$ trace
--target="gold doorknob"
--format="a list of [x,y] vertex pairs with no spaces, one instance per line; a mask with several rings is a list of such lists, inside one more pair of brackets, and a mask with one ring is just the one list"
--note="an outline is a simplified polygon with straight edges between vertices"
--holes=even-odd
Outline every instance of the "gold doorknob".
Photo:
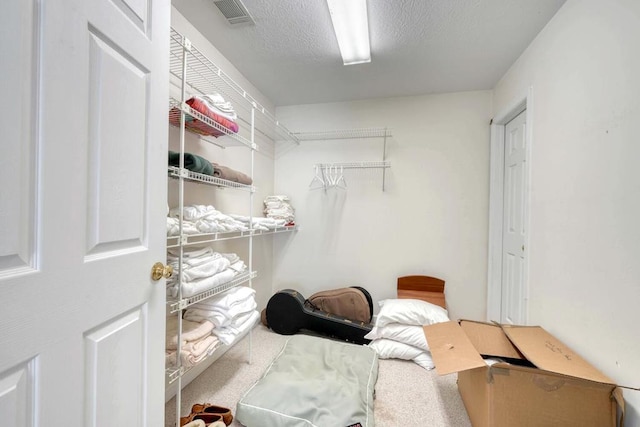
[[172,276],[173,270],[172,266],[162,264],[161,262],[158,262],[153,265],[152,269],[151,276],[154,281],[160,280],[162,277],[169,278]]

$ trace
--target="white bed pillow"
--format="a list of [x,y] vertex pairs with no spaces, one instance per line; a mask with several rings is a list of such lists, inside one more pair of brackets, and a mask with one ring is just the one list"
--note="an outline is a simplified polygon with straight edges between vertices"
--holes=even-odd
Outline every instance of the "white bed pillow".
[[393,323],[399,323],[407,325],[428,325],[436,323],[449,321],[447,310],[439,306],[421,300],[409,299],[387,299],[379,302],[380,311],[377,316],[375,326],[381,327]]
[[422,326],[412,325],[406,325],[398,323],[392,323],[381,327],[375,326],[364,338],[371,340],[383,338],[389,339],[416,347],[425,351],[429,351],[429,348],[424,331]]
[[393,358],[405,360],[412,360],[420,366],[428,370],[435,368],[430,352],[399,342],[389,339],[383,338],[381,339],[377,339],[368,344],[369,347],[374,349],[380,359],[389,359]]

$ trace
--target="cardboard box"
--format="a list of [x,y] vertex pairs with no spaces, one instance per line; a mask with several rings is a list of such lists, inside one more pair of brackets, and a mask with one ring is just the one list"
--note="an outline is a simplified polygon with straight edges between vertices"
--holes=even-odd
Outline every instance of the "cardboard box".
[[[618,405],[624,411],[624,402],[621,389],[611,380],[541,327],[498,325],[463,320],[425,326],[424,330],[437,371],[441,375],[457,372],[459,390],[473,427],[527,427],[574,426],[615,427],[617,422],[616,414]],[[510,363],[496,363],[489,367],[480,355],[508,360]]]

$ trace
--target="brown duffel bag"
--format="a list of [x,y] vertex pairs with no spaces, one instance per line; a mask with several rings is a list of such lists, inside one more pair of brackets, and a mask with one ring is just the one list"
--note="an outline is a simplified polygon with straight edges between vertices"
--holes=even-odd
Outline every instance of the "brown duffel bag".
[[[348,287],[318,292],[309,297],[305,302],[312,305],[316,309],[352,320],[359,322],[370,323],[373,315],[373,306],[372,299],[368,291],[361,287]],[[266,313],[263,309],[261,319],[263,324],[267,327]]]

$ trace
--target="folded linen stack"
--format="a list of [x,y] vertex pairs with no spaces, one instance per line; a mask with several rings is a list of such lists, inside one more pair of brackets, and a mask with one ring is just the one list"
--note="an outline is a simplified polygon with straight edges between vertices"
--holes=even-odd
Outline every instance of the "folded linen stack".
[[[236,122],[237,116],[230,103],[226,101],[218,94],[200,96],[198,95],[192,97],[185,101],[191,108],[201,114],[214,123],[216,127],[196,118],[189,114],[185,114],[185,128],[190,131],[201,135],[218,137],[230,133],[237,133],[240,128]],[[169,122],[174,126],[180,126],[180,111],[176,106],[169,111]]]
[[216,337],[211,334],[214,325],[209,321],[193,322],[186,320],[182,320],[182,326],[181,345],[178,346],[178,320],[177,316],[171,316],[167,318],[166,339],[166,358],[165,362],[167,367],[174,367],[177,363],[178,348],[181,366],[190,367],[195,365],[203,360],[210,355],[221,345],[221,341]]
[[213,162],[213,176],[221,179],[246,185],[250,185],[253,183],[252,178],[247,175],[243,173],[222,165]]
[[196,322],[209,321],[214,325],[212,332],[221,342],[228,345],[232,344],[240,334],[256,325],[260,317],[255,299],[255,290],[246,286],[237,286],[226,291],[214,297],[201,302],[196,303],[186,310],[184,314],[185,319]]
[[[167,236],[176,236],[180,234],[179,223],[179,219],[172,217],[167,217],[166,228],[167,226]],[[194,222],[187,221],[183,221],[183,228],[182,233],[189,235],[197,234],[202,233],[195,226]]]
[[[248,230],[248,226],[242,222],[235,219],[218,211],[212,205],[190,205],[183,208],[183,234],[214,233],[225,232],[244,231]],[[167,221],[167,236],[174,236],[179,234],[178,226],[179,208],[174,208],[170,210]]]
[[272,230],[278,227],[283,227],[286,223],[285,219],[281,219],[258,217],[251,217],[233,214],[229,214],[229,216],[236,220],[241,222],[248,227],[250,222],[253,224],[253,230],[261,230],[265,231]]
[[[215,177],[229,181],[246,185],[251,185],[253,182],[251,177],[243,173],[233,169],[208,160],[200,155],[184,152],[183,154],[184,160],[183,164],[184,168],[194,172]],[[180,163],[181,153],[169,150],[168,155],[168,166],[179,167]]]
[[[212,248],[183,249],[182,270],[182,297],[189,297],[228,282],[240,273],[246,270],[246,264],[235,254],[223,254],[214,252]],[[178,273],[167,280],[167,295],[171,297],[178,297],[179,286]],[[177,273],[179,265],[179,252],[175,249],[169,249],[167,255],[167,261]]]
[[364,338],[372,340],[368,345],[376,351],[381,359],[395,358],[407,360],[412,360],[420,366],[428,370],[434,369],[434,365],[426,338],[422,326],[436,323],[449,321],[448,313],[444,308],[421,300],[407,299],[387,299],[379,302],[380,312],[377,316],[374,327]]
[[295,221],[295,211],[289,202],[289,197],[285,195],[274,195],[265,197],[264,204],[265,208],[264,211],[265,215],[269,218],[285,220],[286,225],[293,225]]
[[208,107],[221,116],[233,121],[237,120],[237,114],[234,109],[231,103],[225,100],[221,94],[217,93],[212,94],[204,95],[200,98],[206,103]]

